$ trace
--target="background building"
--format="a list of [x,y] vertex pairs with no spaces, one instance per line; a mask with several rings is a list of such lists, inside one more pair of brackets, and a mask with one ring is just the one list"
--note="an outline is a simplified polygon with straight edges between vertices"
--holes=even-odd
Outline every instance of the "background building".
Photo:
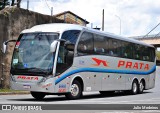
[[66,11],[55,15],[54,14],[55,17],[61,20],[64,20],[64,24],[65,23],[78,24],[84,26],[85,26],[90,23],[86,20],[73,13],[70,11]]

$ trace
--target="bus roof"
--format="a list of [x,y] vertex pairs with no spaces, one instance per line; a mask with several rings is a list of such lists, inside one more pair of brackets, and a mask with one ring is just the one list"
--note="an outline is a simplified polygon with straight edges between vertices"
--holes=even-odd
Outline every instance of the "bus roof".
[[97,30],[82,26],[73,24],[59,23],[54,23],[50,24],[45,24],[37,25],[29,29],[24,30],[20,33],[25,33],[40,32],[50,32],[63,33],[64,31],[71,30],[83,30],[83,29],[90,32],[103,35],[109,37],[117,39],[126,41],[138,44],[152,47],[155,47],[151,45],[145,43],[131,38],[125,37],[124,37],[110,33],[102,31]]
[[54,23],[52,24],[44,24],[33,26],[32,28],[24,30],[23,32],[22,30],[22,33],[37,32],[54,32],[61,33],[67,30],[81,30],[85,27],[78,25],[73,24],[59,23]]

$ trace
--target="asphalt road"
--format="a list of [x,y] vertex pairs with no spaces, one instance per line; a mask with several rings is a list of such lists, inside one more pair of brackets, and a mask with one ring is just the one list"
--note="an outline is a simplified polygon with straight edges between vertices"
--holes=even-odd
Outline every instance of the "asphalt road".
[[[123,93],[117,93],[113,95],[110,95],[102,96],[98,93],[100,92],[84,93],[84,95],[81,99],[75,100],[68,100],[63,96],[59,96],[53,95],[47,96],[41,101],[37,101],[30,95],[0,95],[0,104],[34,104],[32,105],[39,104],[160,104],[160,67],[157,67],[156,74],[156,83],[155,88],[149,90],[145,90],[143,94],[133,95],[127,95]],[[97,113],[99,113],[98,111]]]

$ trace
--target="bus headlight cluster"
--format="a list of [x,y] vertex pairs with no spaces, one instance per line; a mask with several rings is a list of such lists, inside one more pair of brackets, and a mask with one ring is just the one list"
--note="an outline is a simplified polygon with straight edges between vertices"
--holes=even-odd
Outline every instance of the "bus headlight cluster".
[[15,82],[16,82],[15,77],[12,75],[10,76],[12,81]]
[[51,76],[47,76],[49,77],[44,77],[37,83],[40,84],[53,77]]

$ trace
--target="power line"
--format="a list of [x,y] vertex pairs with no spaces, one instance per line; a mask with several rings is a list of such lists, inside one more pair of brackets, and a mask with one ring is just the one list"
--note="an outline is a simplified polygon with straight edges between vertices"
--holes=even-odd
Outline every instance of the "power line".
[[147,36],[156,28],[160,25],[160,23],[158,24],[153,28],[151,30],[151,31],[150,31],[144,36],[142,37],[145,38]]
[[50,8],[50,7],[47,2],[46,0],[45,1],[45,2],[47,6],[51,12],[51,16],[53,16],[53,7]]
[[158,33],[153,37],[155,38],[159,36],[160,36],[160,32]]
[[46,0],[45,1],[45,2],[48,8],[51,10],[51,9],[48,4]]

